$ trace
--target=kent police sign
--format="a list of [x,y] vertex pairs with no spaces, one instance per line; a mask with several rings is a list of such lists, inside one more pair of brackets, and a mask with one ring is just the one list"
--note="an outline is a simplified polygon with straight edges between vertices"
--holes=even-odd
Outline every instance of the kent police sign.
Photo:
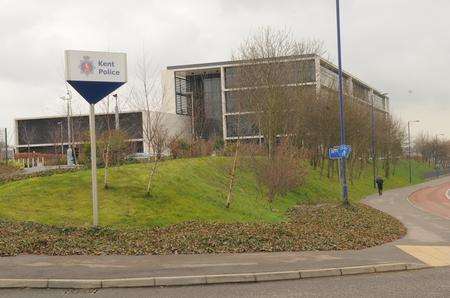
[[125,83],[127,82],[127,62],[125,53],[96,52],[92,51],[83,51],[67,50],[65,53],[65,71],[66,81],[87,101],[91,104],[95,104]]
[[90,128],[91,150],[91,168],[92,190],[93,226],[97,226],[99,221],[97,181],[96,145],[95,104],[107,96],[112,92],[127,82],[127,67],[126,54],[122,53],[83,51],[66,50],[65,53],[65,72],[66,80],[90,105],[90,112],[89,116]]

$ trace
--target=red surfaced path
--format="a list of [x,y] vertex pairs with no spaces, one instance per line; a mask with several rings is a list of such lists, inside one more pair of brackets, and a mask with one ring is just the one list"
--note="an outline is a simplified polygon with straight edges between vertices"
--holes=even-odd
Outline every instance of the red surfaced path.
[[423,210],[434,214],[439,216],[450,220],[450,200],[446,196],[447,191],[450,189],[450,183],[448,182],[443,184],[433,187],[424,188],[412,194],[409,199],[412,204]]

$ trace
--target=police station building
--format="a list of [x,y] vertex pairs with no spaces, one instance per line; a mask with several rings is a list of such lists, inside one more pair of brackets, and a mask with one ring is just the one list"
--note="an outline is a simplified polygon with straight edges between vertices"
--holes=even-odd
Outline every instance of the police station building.
[[[170,66],[161,72],[165,96],[164,105],[159,113],[164,113],[165,123],[170,135],[182,135],[186,137],[195,133],[199,138],[222,138],[226,141],[236,139],[236,120],[239,113],[236,106],[243,89],[247,88],[239,76],[239,68],[242,64],[241,60],[220,62]],[[68,147],[67,121],[64,116],[16,119],[16,145],[19,152],[35,151],[40,152],[53,152],[56,144],[60,144],[64,147]],[[286,66],[292,73],[285,82],[286,86],[300,86],[311,89],[314,95],[322,88],[337,90],[337,66],[317,55],[303,55],[299,56],[284,57],[276,62]],[[373,105],[376,111],[380,113],[389,113],[389,98],[384,94],[348,73],[344,71],[344,90],[347,96],[369,106]],[[146,152],[148,146],[144,137],[144,124],[150,116],[141,111],[134,111],[120,113],[120,129],[126,132],[136,152]],[[83,132],[89,131],[88,115],[73,116],[73,137],[75,144],[83,141]],[[97,118],[96,130],[99,136],[111,125],[115,125],[114,114],[106,115],[99,114]],[[248,139],[261,137],[258,132],[253,130],[249,127],[245,136],[240,136]],[[241,113],[241,123],[245,123],[245,113]]]

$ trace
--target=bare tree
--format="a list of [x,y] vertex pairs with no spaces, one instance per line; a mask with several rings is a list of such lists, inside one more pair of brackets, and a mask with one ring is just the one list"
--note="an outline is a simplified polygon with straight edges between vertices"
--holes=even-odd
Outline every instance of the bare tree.
[[103,105],[103,106],[105,113],[106,130],[106,134],[103,139],[104,143],[105,143],[103,147],[102,153],[104,162],[104,188],[106,189],[109,187],[108,180],[109,163],[110,159],[110,154],[111,140],[112,130],[110,121],[109,112],[110,97],[108,95],[106,99],[106,100]]
[[140,110],[144,112],[143,123],[143,131],[144,145],[149,153],[148,159],[149,169],[146,191],[146,195],[151,196],[153,185],[159,162],[163,154],[167,147],[168,137],[168,131],[165,125],[165,114],[161,112],[165,99],[163,87],[155,67],[152,67],[151,63],[144,50],[136,66],[136,82],[132,86],[130,94],[130,101],[132,105]]
[[[316,40],[297,42],[290,32],[285,30],[275,31],[269,28],[263,28],[243,42],[232,58],[237,61],[234,78],[230,78],[228,82],[234,90],[234,105],[238,107],[236,120],[239,120],[240,131],[243,137],[257,135],[265,146],[266,158],[255,158],[253,167],[260,182],[264,184],[268,190],[269,201],[272,202],[278,194],[283,194],[288,187],[284,182],[289,181],[289,185],[295,184],[286,176],[281,177],[283,173],[302,172],[301,163],[295,163],[293,157],[299,155],[291,152],[303,123],[302,114],[306,98],[315,97],[315,88],[305,84],[315,80],[314,66],[314,55],[323,53],[322,44]],[[301,185],[301,175],[292,175],[297,182]],[[282,153],[291,158],[290,163],[281,158]],[[279,165],[287,166],[283,171]],[[269,177],[269,173],[279,175]],[[296,169],[291,172],[292,167]]]
[[[311,94],[310,89],[302,85],[314,75],[314,65],[301,58],[309,55],[324,53],[322,43],[314,40],[299,42],[295,40],[290,32],[286,30],[275,31],[269,28],[263,28],[243,42],[233,58],[243,62],[238,68],[236,81],[240,81],[241,93],[247,93],[248,102],[241,103],[251,112],[248,117],[252,125],[252,129],[260,133],[266,145],[269,158],[274,158],[277,140],[281,136],[293,135],[296,124],[298,113],[297,109],[301,104],[302,98]],[[297,57],[299,61],[283,61],[287,57]]]

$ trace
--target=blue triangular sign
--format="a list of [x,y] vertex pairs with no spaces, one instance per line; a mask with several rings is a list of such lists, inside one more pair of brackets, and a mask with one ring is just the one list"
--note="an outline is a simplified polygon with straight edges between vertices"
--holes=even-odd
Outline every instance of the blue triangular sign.
[[124,84],[126,82],[109,82],[87,81],[74,81],[68,80],[67,82],[88,102],[91,104],[95,104],[100,101],[112,92]]

